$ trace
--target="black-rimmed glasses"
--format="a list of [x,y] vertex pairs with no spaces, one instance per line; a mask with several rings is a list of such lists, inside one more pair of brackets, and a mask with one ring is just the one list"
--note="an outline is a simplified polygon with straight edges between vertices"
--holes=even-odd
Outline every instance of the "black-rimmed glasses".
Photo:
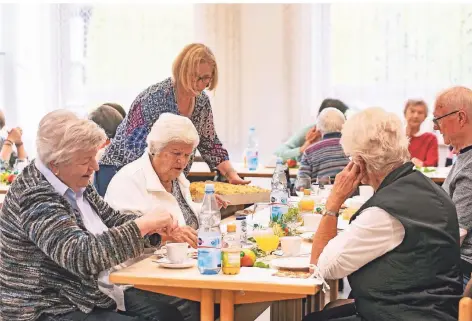
[[456,110],[451,112],[436,118],[433,118],[433,122],[438,128],[439,126],[439,120],[440,120],[446,117],[454,114],[460,112],[460,110]]

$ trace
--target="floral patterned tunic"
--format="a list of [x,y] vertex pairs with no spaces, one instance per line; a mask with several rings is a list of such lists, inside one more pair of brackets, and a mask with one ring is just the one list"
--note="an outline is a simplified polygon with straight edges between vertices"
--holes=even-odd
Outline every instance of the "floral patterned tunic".
[[[168,112],[180,115],[174,93],[173,86],[171,77],[165,80],[149,87],[140,94],[138,96],[132,104],[129,112],[126,117],[117,129],[115,137],[105,151],[103,156],[100,161],[100,165],[113,165],[120,168],[137,159],[143,154],[147,145],[146,139],[154,123],[162,113]],[[216,133],[213,118],[209,97],[203,91],[196,99],[195,108],[190,118],[199,133],[200,141],[198,148],[203,158],[212,170],[222,162],[229,159],[228,152],[223,146]],[[187,174],[193,162],[193,156],[184,172]]]

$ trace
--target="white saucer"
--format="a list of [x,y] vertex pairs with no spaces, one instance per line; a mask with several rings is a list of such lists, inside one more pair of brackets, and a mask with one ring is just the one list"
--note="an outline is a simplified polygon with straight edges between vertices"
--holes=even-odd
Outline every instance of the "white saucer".
[[306,226],[301,226],[297,228],[297,231],[301,233],[305,233],[312,232],[312,233],[316,232],[316,229],[307,228]]
[[181,269],[190,268],[194,266],[196,262],[196,260],[192,259],[188,259],[182,263],[172,263],[166,258],[161,258],[161,259],[154,261],[156,262],[161,266],[165,268],[177,269]]
[[300,236],[303,240],[311,242],[313,241],[314,232],[307,232],[300,235]]

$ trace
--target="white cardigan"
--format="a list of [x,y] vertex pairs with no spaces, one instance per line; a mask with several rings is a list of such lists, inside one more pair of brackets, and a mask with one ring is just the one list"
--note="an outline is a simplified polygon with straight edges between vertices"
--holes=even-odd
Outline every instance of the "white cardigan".
[[[157,215],[165,211],[169,212],[174,218],[178,220],[180,226],[186,225],[183,214],[175,197],[170,193],[165,190],[152,166],[151,161],[146,151],[140,158],[123,167],[111,180],[105,196],[105,201],[116,210],[143,214],[152,213]],[[189,187],[190,183],[182,173],[178,178],[178,183],[181,191],[190,208],[198,215],[200,211],[201,205],[192,201]]]

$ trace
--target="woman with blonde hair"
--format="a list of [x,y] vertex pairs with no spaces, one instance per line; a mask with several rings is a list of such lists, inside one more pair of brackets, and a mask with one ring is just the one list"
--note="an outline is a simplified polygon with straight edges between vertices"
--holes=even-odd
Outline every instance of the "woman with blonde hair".
[[[245,184],[250,183],[241,179],[230,163],[228,153],[217,136],[214,124],[212,110],[209,98],[204,91],[205,89],[214,90],[218,83],[218,67],[214,55],[206,45],[194,43],[185,47],[176,58],[172,67],[172,77],[166,79],[145,89],[134,101],[126,117],[117,130],[115,138],[107,148],[100,162],[100,169],[96,174],[95,184],[100,195],[104,196],[111,179],[119,169],[143,155],[146,147],[146,139],[152,126],[161,115],[166,112],[188,117],[196,127],[200,140],[198,148],[203,158],[211,169],[218,169],[232,184]],[[193,154],[184,172],[187,175],[193,160]]]

